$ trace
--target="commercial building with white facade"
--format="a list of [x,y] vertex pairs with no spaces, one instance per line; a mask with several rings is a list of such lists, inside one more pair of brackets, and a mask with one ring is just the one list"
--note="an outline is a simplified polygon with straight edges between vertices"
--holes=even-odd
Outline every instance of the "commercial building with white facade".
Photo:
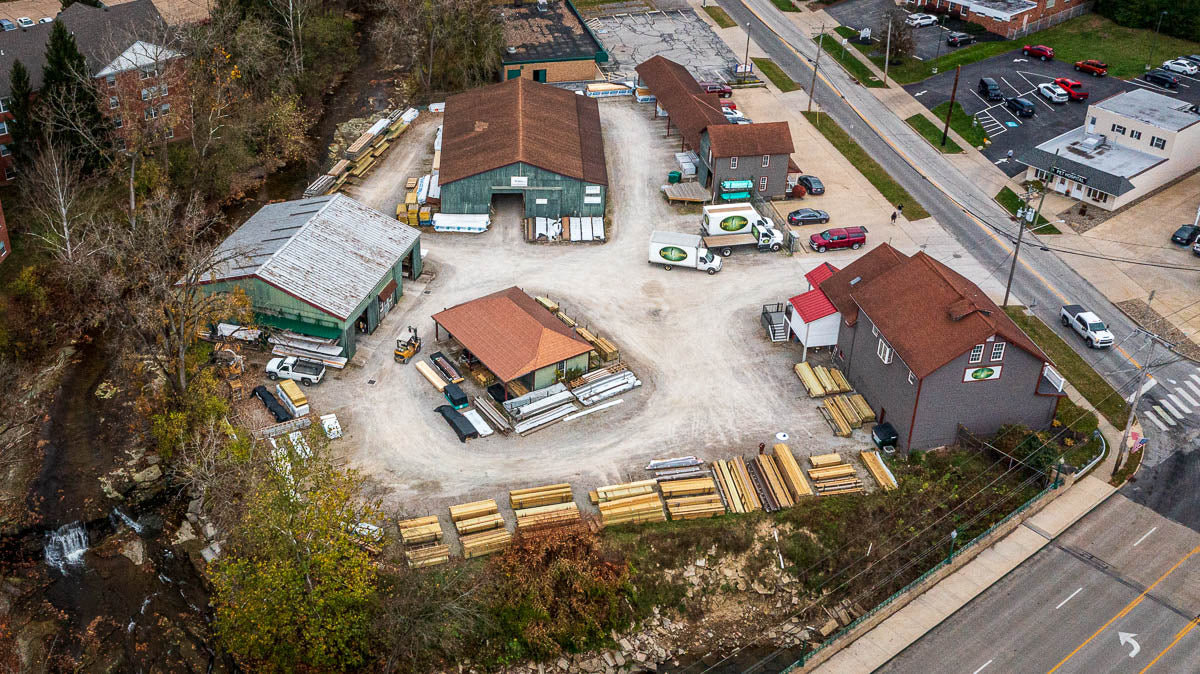
[[1150,193],[1178,177],[1200,166],[1200,115],[1194,105],[1143,89],[1135,89],[1089,105],[1083,125],[1021,153],[1016,159],[1027,166],[1026,180],[1040,180],[1055,191],[1103,209],[1114,210]]

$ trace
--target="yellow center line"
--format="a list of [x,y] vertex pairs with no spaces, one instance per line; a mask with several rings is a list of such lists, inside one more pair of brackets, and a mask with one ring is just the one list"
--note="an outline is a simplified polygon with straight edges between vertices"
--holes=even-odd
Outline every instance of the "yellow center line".
[[[818,71],[817,76],[847,104],[854,111],[856,115],[874,131],[878,137],[891,147],[907,164],[949,198],[985,233],[990,237],[1007,253],[1011,254],[1013,249],[989,227],[967,209],[935,180],[918,167],[916,163],[884,134],[844,96],[840,94],[840,89]],[[743,0],[742,5],[759,20],[764,27],[778,38],[781,44],[801,60],[806,60],[805,56],[796,49],[780,34],[752,7]],[[1038,279],[1044,287],[1056,296],[1064,303],[1068,302],[1067,297],[1024,260],[1018,259],[1021,266]],[[1127,352],[1118,345],[1117,350],[1132,364],[1139,369],[1143,367]],[[810,97],[814,97],[813,92],[808,92]]]
[[[1110,626],[1114,622],[1126,615],[1142,602],[1149,592],[1170,575],[1181,565],[1194,555],[1200,552],[1200,546],[1197,546],[1165,572],[1150,586],[1098,629],[1082,643],[1073,650],[1047,673],[1052,674],[1060,668],[1071,659],[1084,647]],[[1182,633],[1177,639],[1182,638]]]
[[1200,623],[1200,616],[1193,620],[1178,633],[1173,641],[1165,648],[1147,665],[1139,671],[1139,674],[1143,674],[1155,664],[1185,636]]

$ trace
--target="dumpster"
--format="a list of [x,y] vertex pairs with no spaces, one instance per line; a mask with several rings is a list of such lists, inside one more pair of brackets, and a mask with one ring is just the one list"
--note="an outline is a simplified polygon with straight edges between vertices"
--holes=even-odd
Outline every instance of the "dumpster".
[[669,183],[673,184],[680,183],[682,178],[681,172],[677,170],[673,170],[668,173],[668,179]]

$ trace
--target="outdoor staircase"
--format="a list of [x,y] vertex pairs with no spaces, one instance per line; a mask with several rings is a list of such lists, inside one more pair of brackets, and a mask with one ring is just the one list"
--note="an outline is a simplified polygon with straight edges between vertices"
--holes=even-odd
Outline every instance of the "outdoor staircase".
[[784,303],[775,303],[777,304],[763,305],[760,317],[760,322],[766,330],[768,339],[772,342],[782,342],[787,341],[787,328],[784,317]]

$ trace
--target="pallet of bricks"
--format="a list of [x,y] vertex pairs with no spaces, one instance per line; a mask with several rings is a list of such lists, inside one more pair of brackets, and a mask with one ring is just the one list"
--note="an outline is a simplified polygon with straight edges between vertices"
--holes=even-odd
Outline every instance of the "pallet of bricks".
[[450,516],[460,536],[464,557],[468,559],[493,553],[507,546],[511,540],[511,534],[505,527],[505,523],[494,499],[489,499],[449,507]]
[[827,368],[823,366],[813,367],[806,361],[794,365],[794,371],[802,382],[810,397],[818,398],[837,393],[847,393],[851,391],[851,386],[841,371],[835,368]]
[[599,508],[602,526],[608,526],[631,523],[657,522],[666,520],[663,508],[663,500],[656,490],[657,480],[650,479],[641,481],[603,486],[589,493],[590,500]]
[[570,485],[566,483],[557,484],[510,491],[510,503],[516,518],[516,528],[518,533],[527,533],[543,529],[581,524],[581,518],[577,505],[574,503]]
[[864,493],[862,481],[857,476],[854,468],[843,461],[838,453],[810,456],[810,462],[813,467],[807,471],[819,496],[825,496],[852,493]]
[[441,564],[449,561],[449,546],[441,543],[442,531],[437,515],[404,520],[397,523],[409,566],[413,568],[421,568]]

